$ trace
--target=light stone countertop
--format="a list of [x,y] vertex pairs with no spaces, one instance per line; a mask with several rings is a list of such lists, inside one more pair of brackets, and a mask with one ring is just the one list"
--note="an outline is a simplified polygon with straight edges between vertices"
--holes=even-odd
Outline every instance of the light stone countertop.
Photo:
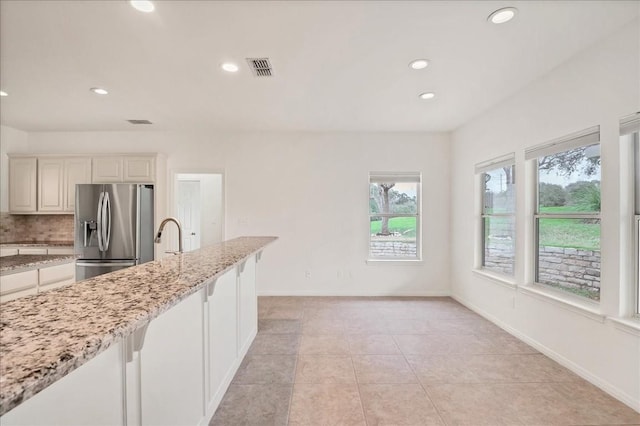
[[113,344],[199,290],[207,283],[221,275],[277,239],[277,237],[241,237],[222,243],[81,281],[73,285],[3,303],[0,310],[0,416],[93,358]]
[[75,260],[75,255],[14,255],[8,256],[0,257],[0,276],[36,269],[58,265],[71,262]]

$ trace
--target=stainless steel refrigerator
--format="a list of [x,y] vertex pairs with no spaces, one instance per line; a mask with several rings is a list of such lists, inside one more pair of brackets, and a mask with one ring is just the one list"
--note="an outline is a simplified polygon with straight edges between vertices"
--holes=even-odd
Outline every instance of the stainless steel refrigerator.
[[154,225],[154,198],[152,185],[130,184],[77,184],[76,189],[75,212],[75,253],[78,257],[76,261],[76,280],[81,280],[154,260],[154,243],[153,239]]

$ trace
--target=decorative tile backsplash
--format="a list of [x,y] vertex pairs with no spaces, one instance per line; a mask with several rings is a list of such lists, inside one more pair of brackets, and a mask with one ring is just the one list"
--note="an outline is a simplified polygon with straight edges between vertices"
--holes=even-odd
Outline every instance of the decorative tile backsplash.
[[29,242],[36,243],[54,241],[68,241],[72,242],[74,238],[74,215],[12,215],[5,212],[0,212],[0,243],[25,242]]

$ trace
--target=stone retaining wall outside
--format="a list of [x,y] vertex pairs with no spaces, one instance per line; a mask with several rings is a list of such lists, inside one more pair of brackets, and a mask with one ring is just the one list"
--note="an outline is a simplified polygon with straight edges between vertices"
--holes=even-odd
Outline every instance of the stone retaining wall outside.
[[415,240],[398,239],[390,240],[392,239],[384,240],[372,240],[370,243],[370,255],[373,257],[415,257],[417,252]]
[[[600,251],[584,250],[572,248],[566,248],[545,246],[540,248],[539,257],[539,269],[538,282],[568,288],[586,291],[597,298],[600,287]],[[493,243],[485,249],[484,268],[497,272],[512,275],[513,249],[510,244],[499,244]]]
[[598,294],[600,287],[600,274],[601,260],[600,251],[584,250],[572,248],[550,247],[541,247],[539,253],[539,272],[538,281],[545,284],[559,285],[562,287],[585,290],[591,293]]

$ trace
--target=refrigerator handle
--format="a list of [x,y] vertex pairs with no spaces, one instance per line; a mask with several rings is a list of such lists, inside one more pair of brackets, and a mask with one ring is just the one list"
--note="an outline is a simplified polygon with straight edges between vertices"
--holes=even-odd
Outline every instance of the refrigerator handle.
[[97,215],[97,233],[98,233],[97,237],[99,249],[101,252],[105,251],[103,243],[103,217],[102,219],[103,207],[104,197],[105,193],[101,192],[99,197]]
[[103,209],[103,223],[104,229],[103,233],[104,241],[104,251],[108,251],[110,243],[111,227],[111,210],[109,194],[108,192],[105,192],[104,202]]

